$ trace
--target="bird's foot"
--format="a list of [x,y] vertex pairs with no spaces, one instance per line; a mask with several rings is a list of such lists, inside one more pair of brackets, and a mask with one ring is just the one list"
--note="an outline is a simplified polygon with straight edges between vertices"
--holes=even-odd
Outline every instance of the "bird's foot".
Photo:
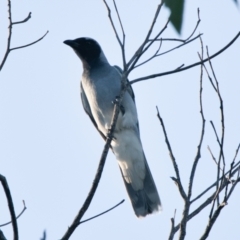
[[[119,100],[120,97],[118,96],[116,96],[114,100],[111,102],[115,105],[116,104],[118,104]],[[125,109],[122,104],[121,106],[120,104],[120,110],[123,116],[125,113]]]
[[111,132],[111,128],[108,128],[107,133],[107,138],[110,139],[108,138],[112,137],[112,140],[116,140],[116,139],[112,133]]
[[118,96],[116,96],[114,100],[112,102],[113,104],[117,104],[119,101],[120,97]]

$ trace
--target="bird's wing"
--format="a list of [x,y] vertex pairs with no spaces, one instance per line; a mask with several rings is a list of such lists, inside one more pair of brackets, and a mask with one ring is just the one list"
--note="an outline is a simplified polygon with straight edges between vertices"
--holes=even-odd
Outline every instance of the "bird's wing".
[[80,85],[81,94],[82,104],[85,111],[91,120],[93,124],[103,138],[104,140],[105,141],[106,141],[106,137],[105,136],[98,128],[96,121],[95,121],[90,108],[86,95],[82,86],[82,82]]
[[[130,84],[127,90],[130,95],[135,103],[135,96],[131,85]],[[114,65],[115,69],[116,68],[120,75],[122,75],[123,71],[122,70],[119,66]],[[129,81],[127,78],[127,83],[129,83]]]
[[[132,98],[135,104],[135,97],[134,92],[131,85],[130,84],[128,88],[127,89],[128,94],[129,93]],[[123,70],[118,66],[114,65],[114,66],[117,70],[122,77]],[[140,131],[139,128],[139,124],[137,121],[137,125],[138,135]],[[126,80],[128,84],[129,82],[128,78],[127,80]]]

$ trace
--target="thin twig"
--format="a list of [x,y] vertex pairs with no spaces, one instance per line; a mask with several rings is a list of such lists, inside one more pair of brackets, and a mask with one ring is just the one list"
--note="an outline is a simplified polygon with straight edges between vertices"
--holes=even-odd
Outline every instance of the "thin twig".
[[225,205],[225,203],[222,203],[222,204],[218,206],[217,210],[215,211],[213,215],[209,220],[208,224],[204,233],[200,239],[200,240],[204,240],[207,239],[208,236],[216,220],[221,212],[221,211]]
[[8,12],[9,24],[8,28],[9,30],[7,42],[7,48],[2,61],[0,65],[0,71],[1,71],[3,67],[10,52],[10,48],[12,33],[12,23],[11,8],[11,2],[12,1],[8,0]]
[[[191,199],[191,203],[192,203],[199,199],[200,198],[205,194],[212,188],[215,186],[216,186],[217,182],[223,179],[223,177],[219,178],[216,182],[211,185],[205,190],[203,192],[197,196],[192,200]],[[236,167],[240,166],[240,161],[238,162],[234,165],[235,166],[233,167],[238,169],[233,170],[231,176],[232,177],[238,170],[239,169]],[[226,178],[227,174],[231,171],[230,170],[226,172],[224,177]]]
[[154,74],[139,78],[135,79],[131,81],[130,80],[130,84],[133,84],[137,82],[145,80],[150,79],[167,75],[173,74],[179,72],[184,71],[188,69],[192,68],[204,63],[205,62],[209,61],[209,59],[213,59],[214,58],[223,52],[233,44],[237,39],[240,35],[240,31],[227,45],[217,52],[209,57],[210,58],[207,58],[202,61],[197,62],[193,64],[191,64],[183,68],[175,70],[168,71],[161,73]]
[[170,233],[169,238],[168,240],[173,240],[174,236],[174,232],[175,222],[176,210],[175,208],[174,215],[171,219],[171,229]]
[[234,163],[235,161],[237,156],[240,148],[240,144],[239,144],[236,150],[235,155],[233,159]]
[[[22,215],[27,208],[26,207],[24,199],[23,201],[23,208],[21,212],[20,212],[16,218],[17,219]],[[8,222],[0,225],[0,227],[2,227],[12,223],[12,221],[10,221]]]
[[219,148],[221,144],[219,138],[214,124],[213,121],[210,121],[210,123],[214,131],[216,138],[217,141],[219,145]]
[[192,33],[186,40],[187,41],[193,36],[199,25],[201,21],[200,16],[200,10],[198,7],[197,12],[198,16],[198,20],[194,30]]
[[108,16],[110,21],[116,37],[120,45],[121,47],[122,45],[122,43],[120,39],[114,24],[111,16],[111,10],[106,1],[104,0],[103,1],[106,7],[108,12]]
[[[145,44],[142,49],[142,50],[135,59],[129,68],[129,71],[127,72],[131,73],[129,72],[136,68],[136,64],[140,58],[151,46],[160,35],[164,32],[168,25],[169,21],[170,20],[168,20],[163,28],[155,37],[152,41],[149,41],[151,42],[147,44],[147,43],[149,40],[145,42]],[[156,57],[159,55],[157,54],[155,57]]]
[[11,51],[22,48],[28,47],[35,44],[40,41],[47,35],[49,31],[47,31],[42,37],[35,41],[31,43],[21,46],[9,49],[9,51]]
[[[189,36],[188,38],[184,39],[168,38],[164,38],[153,40],[156,41],[176,41],[184,43],[186,42],[193,36],[197,29],[201,21],[200,16],[200,11],[198,7],[197,11],[198,15],[198,20],[196,25],[193,31]],[[149,39],[149,41],[154,41],[151,39]]]
[[6,178],[2,175],[0,173],[0,180],[2,184],[7,200],[10,214],[11,215],[11,219],[13,230],[14,236],[14,240],[18,240],[19,238],[18,233],[18,229],[16,217],[13,203],[11,194]]
[[113,0],[114,5],[116,13],[117,13],[118,18],[121,28],[122,32],[122,36],[123,40],[122,41],[122,45],[120,45],[122,49],[122,53],[123,61],[124,71],[126,67],[126,63],[125,48],[125,33],[123,25],[121,19],[117,6],[115,0]]
[[[115,26],[111,15],[111,10],[109,6],[106,1],[107,0],[103,0],[104,3],[106,7],[108,12],[108,16],[112,27],[114,31],[116,37],[121,49],[122,53],[123,62],[124,66],[124,70],[125,72],[126,65],[125,52],[124,47],[125,41],[125,37],[123,38],[124,40],[123,44],[122,41],[121,41]],[[115,8],[117,12],[118,15],[118,13],[117,9],[115,6]],[[120,23],[121,25],[121,22]]]
[[178,42],[185,43],[186,40],[184,39],[170,38],[161,38],[159,39],[155,39],[157,40],[151,39],[149,39],[149,42],[156,41],[154,42],[163,41],[161,42],[166,41],[171,41],[176,42],[174,41]]
[[198,34],[197,36],[187,41],[182,44],[179,44],[179,45],[168,50],[157,55],[157,57],[161,56],[177,49],[190,43],[202,36],[204,34]]
[[[199,97],[200,107],[200,111],[202,122],[202,126],[200,139],[199,144],[197,148],[197,152],[194,160],[191,172],[189,183],[188,196],[188,200],[190,201],[192,193],[192,187],[196,169],[197,167],[198,162],[201,157],[201,149],[204,136],[205,128],[205,120],[203,110],[202,96],[203,86],[203,65],[201,65],[200,72],[200,84]],[[200,36],[201,48],[201,57],[202,59],[204,54],[203,49],[203,45],[201,37]]]
[[152,54],[154,55],[145,61],[139,64],[134,67],[135,69],[140,66],[143,65],[151,60],[156,57],[161,48],[162,44],[162,42],[161,40],[158,48],[156,52],[154,53],[156,54]]
[[226,203],[227,202],[231,195],[233,191],[236,186],[240,181],[240,177],[239,179],[240,173],[240,167],[238,167],[238,174],[237,178],[234,183],[229,192],[225,199]]
[[5,63],[10,52],[17,49],[28,47],[40,41],[47,35],[48,31],[40,38],[37,40],[29,44],[24,45],[19,47],[12,48],[10,47],[11,45],[12,29],[13,25],[20,24],[27,22],[31,17],[31,11],[28,15],[24,20],[16,22],[12,22],[11,7],[11,0],[8,0],[8,12],[9,24],[8,28],[9,30],[7,42],[7,48],[2,61],[0,65],[0,71],[1,71]]
[[[211,77],[204,63],[203,66],[205,70],[205,71],[207,74],[209,80],[214,90],[217,92],[217,89],[213,82]],[[202,59],[201,60],[202,62]]]
[[[148,42],[154,27],[160,12],[162,5],[163,7],[164,1],[162,1],[158,6],[153,19],[152,23],[146,36],[145,39],[141,45],[127,64],[128,73],[133,69],[139,59],[150,46],[152,45],[153,41],[149,43],[147,47],[144,49],[145,46],[147,42]],[[165,26],[160,32],[154,39],[157,39],[166,28],[169,21],[168,19],[166,26],[165,24]]]
[[199,25],[201,20],[200,19],[200,11],[198,7],[198,20],[196,25],[193,31],[188,38],[184,39],[168,38],[162,38],[154,40],[156,41],[176,41],[184,43],[182,44],[181,44],[175,47],[164,52],[157,55],[156,57],[158,57],[170,52],[190,43],[200,37],[201,37],[202,34],[198,34],[197,36],[192,39],[190,38],[193,36],[197,29]]
[[[198,163],[201,157],[201,149],[204,136],[205,128],[205,120],[203,110],[202,98],[203,84],[203,65],[201,65],[200,72],[200,85],[199,94],[200,112],[202,120],[202,125],[200,138],[199,143],[197,147],[197,151],[193,164],[189,180],[188,189],[187,201],[185,201],[183,216],[180,225],[180,233],[179,240],[183,240],[185,238],[186,232],[187,220],[189,213],[191,202],[190,202],[192,194],[192,190],[194,179],[195,174],[197,166]],[[201,38],[200,36],[201,50],[201,57],[202,59],[204,54],[203,47],[203,43]]]
[[[209,146],[206,148],[208,149],[213,160],[216,164],[218,167],[218,164],[215,157],[214,156]],[[220,169],[222,172],[221,166]]]
[[17,24],[19,24],[27,22],[31,17],[31,11],[26,18],[24,20],[16,22],[13,22],[12,25]]
[[[227,202],[228,186],[230,185],[228,184],[225,189],[225,192],[224,201]],[[234,161],[232,161],[232,163],[230,165],[230,170],[229,177],[231,174],[233,169],[234,163]],[[232,183],[231,178],[228,178],[225,180],[230,181],[228,182],[232,184],[233,182]]]
[[[224,144],[225,130],[224,112],[223,101],[221,95],[218,81],[214,70],[212,64],[211,60],[209,59],[209,62],[212,73],[214,77],[216,86],[217,88],[217,92],[220,104],[221,122],[222,131],[221,140],[220,148],[219,161],[220,162],[222,157],[223,165],[223,173],[224,175],[225,167],[225,159],[223,149]],[[208,58],[209,58],[209,54],[208,47],[206,47],[207,51],[207,54]]]
[[[224,176],[225,170],[225,159],[223,151],[224,140],[225,132],[224,115],[223,102],[220,91],[219,86],[219,84],[211,62],[209,58],[209,64],[212,72],[212,74],[213,74],[216,86],[218,98],[219,98],[220,105],[221,121],[222,132],[221,137],[221,142],[219,142],[220,150],[218,162],[217,177],[217,179],[219,179],[220,171],[221,159],[223,163],[222,176]],[[217,199],[217,204],[219,205],[220,200],[219,199],[219,194],[216,195]],[[207,53],[208,59],[209,57],[209,54],[208,47],[206,47]],[[217,189],[219,188],[217,185]]]
[[[194,217],[212,202],[215,196],[215,192],[208,198],[198,207],[191,213],[188,215],[187,220],[188,221],[192,219]],[[219,192],[220,192],[225,188],[226,184],[229,184],[229,182],[223,182],[222,186],[221,187]],[[175,225],[174,232],[176,232],[180,229],[180,225],[179,223],[176,227]]]
[[112,210],[122,204],[125,200],[123,198],[123,200],[114,206],[107,210],[99,214],[87,219],[80,222],[79,221],[79,225],[86,222],[98,217],[105,214],[106,213]]
[[43,236],[40,240],[46,240],[46,231],[44,229]]
[[169,152],[173,165],[177,178],[177,184],[181,195],[184,200],[187,200],[187,197],[182,185],[179,171],[178,166],[173,153],[170,143],[168,139],[167,133],[166,132],[164,123],[161,117],[159,112],[158,107],[156,107],[157,111],[157,116],[161,124],[165,138],[165,141],[167,145]]

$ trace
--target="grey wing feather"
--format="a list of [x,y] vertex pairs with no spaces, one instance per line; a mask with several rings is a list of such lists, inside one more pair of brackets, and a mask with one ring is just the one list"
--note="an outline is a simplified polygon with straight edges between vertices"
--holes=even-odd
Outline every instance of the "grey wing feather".
[[82,82],[80,85],[81,95],[82,104],[85,111],[91,120],[93,124],[103,138],[105,142],[106,138],[102,132],[98,129],[97,124],[95,121],[90,108],[86,95],[82,86]]
[[[131,85],[130,84],[127,90],[130,95],[135,103],[135,96]],[[121,76],[123,72],[122,70],[119,66],[114,65],[114,66],[118,71],[120,74]],[[129,80],[127,79],[128,84],[129,82]]]
[[[135,191],[130,183],[127,183],[124,177],[123,178],[125,185],[127,191],[129,196],[134,210],[136,215],[139,217],[143,217],[147,215],[158,211],[162,209],[161,204],[161,203],[153,178],[149,168],[149,167],[144,154],[146,172],[146,176],[145,176],[143,184],[144,184],[143,189],[136,191]],[[123,177],[123,174],[121,168],[120,169]]]
[[[130,84],[127,90],[130,95],[132,98],[135,104],[135,97],[134,92],[131,85]],[[113,66],[116,68],[120,75],[122,75],[123,71],[122,70],[119,66],[115,65]],[[138,135],[140,130],[139,129],[139,123],[137,123],[138,133]],[[129,82],[129,80],[127,79],[128,84]]]

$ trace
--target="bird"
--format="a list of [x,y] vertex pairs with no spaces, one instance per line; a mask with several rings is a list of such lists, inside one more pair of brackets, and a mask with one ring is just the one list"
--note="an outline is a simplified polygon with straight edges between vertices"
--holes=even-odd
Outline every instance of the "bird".
[[[123,97],[111,144],[111,148],[116,158],[121,171],[122,177],[135,214],[139,219],[148,215],[163,210],[157,189],[150,170],[145,156],[140,137],[139,125],[134,93],[130,84]],[[104,140],[107,138],[111,124],[114,107],[114,101],[121,91],[122,71],[120,67],[110,65],[101,47],[97,41],[91,38],[86,37],[83,37],[72,40],[67,40],[62,42],[72,48],[80,59],[82,63],[83,71],[80,86],[82,104],[85,111]]]

